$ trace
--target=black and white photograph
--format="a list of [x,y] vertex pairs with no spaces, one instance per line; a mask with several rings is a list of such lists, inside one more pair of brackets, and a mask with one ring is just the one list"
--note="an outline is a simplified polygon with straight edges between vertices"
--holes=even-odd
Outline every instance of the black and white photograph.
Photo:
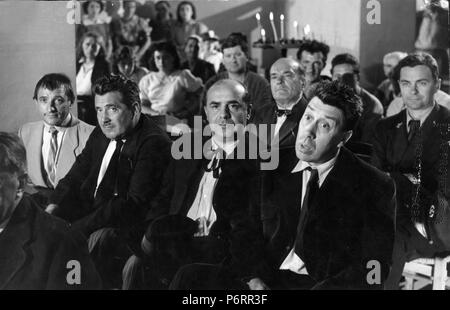
[[[450,290],[450,22],[448,0],[89,0],[40,1],[2,0],[0,4],[0,291],[93,290],[171,291],[158,296],[169,304],[206,306],[277,305],[282,291],[342,290]],[[289,293],[287,299],[301,295]]]

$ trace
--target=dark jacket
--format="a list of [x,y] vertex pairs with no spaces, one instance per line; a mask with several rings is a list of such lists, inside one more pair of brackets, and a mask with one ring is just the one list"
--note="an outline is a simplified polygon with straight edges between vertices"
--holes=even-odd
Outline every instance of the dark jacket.
[[[29,196],[24,196],[14,212],[4,231],[0,235],[0,289],[40,290],[45,289],[101,289],[101,280],[90,258],[86,241],[81,234],[70,230],[68,224],[61,220],[44,212]],[[73,279],[69,273],[78,267],[68,264],[71,261],[78,261],[80,273],[80,284],[69,284],[66,278]]]
[[[302,256],[308,273],[316,282],[315,289],[355,289],[380,288],[380,285],[368,285],[366,278],[370,270],[368,263],[376,259],[381,265],[381,281],[385,280],[390,269],[395,229],[395,189],[393,181],[384,173],[360,160],[347,149],[341,148],[335,165],[326,178],[309,209],[303,232],[304,246]],[[300,205],[302,182],[302,172],[292,173],[275,173],[271,184],[266,184],[262,193],[261,216],[267,251],[266,256],[273,273],[262,277],[269,283],[275,279],[277,270],[292,248],[297,234],[298,216],[298,209]]]
[[59,183],[49,202],[59,205],[54,215],[60,216],[74,222],[73,226],[80,229],[87,235],[100,228],[109,227],[123,229],[129,229],[143,222],[146,213],[151,201],[159,191],[160,186],[164,172],[168,164],[170,156],[170,141],[167,135],[152,121],[146,115],[141,115],[141,119],[131,133],[126,136],[126,141],[121,152],[117,177],[117,184],[110,191],[99,193],[94,197],[98,175],[103,158],[110,141],[98,127],[93,131],[82,153],[77,157],[76,161],[66,176]]

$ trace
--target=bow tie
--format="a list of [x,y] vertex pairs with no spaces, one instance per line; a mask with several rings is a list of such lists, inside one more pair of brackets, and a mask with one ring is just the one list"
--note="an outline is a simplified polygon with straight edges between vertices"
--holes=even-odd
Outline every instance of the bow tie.
[[277,117],[281,117],[281,116],[285,115],[286,117],[292,114],[292,110],[284,109],[276,108],[276,113]]

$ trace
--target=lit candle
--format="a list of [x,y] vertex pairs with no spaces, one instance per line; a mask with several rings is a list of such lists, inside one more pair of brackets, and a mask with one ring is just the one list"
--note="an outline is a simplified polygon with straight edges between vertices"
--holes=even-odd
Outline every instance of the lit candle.
[[280,39],[282,40],[284,37],[284,16],[282,13],[280,16]]
[[270,11],[269,17],[273,32],[274,37],[274,41],[277,42],[278,42],[278,38],[275,26],[273,17],[273,13],[271,12]]
[[261,29],[261,34],[262,42],[265,43],[266,41],[266,34],[264,29],[262,27]]
[[296,40],[299,39],[299,26],[297,21],[294,21],[293,24],[295,32],[295,38]]
[[304,27],[303,32],[304,32],[304,36],[307,40],[309,34],[311,31],[310,25],[308,24]]
[[260,18],[261,18],[259,13],[256,13],[256,17],[258,29],[261,29],[261,23]]

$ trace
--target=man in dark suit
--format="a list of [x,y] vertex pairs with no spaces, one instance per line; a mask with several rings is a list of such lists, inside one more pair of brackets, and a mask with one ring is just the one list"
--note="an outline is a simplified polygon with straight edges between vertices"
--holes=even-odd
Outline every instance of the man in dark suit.
[[[305,74],[299,63],[295,60],[287,58],[279,58],[272,66],[270,70],[270,82],[272,95],[274,99],[273,104],[263,106],[255,111],[255,114],[252,122],[258,127],[258,136],[262,144],[268,146],[265,148],[271,152],[279,152],[279,162],[283,165],[277,168],[287,171],[292,169],[295,164],[295,151],[294,146],[299,122],[307,105],[307,101],[303,95],[303,91],[305,83]],[[260,125],[266,125],[265,129]]]
[[[111,260],[111,253],[106,250],[106,244],[113,239],[119,239],[111,245],[117,250],[123,245],[136,249],[145,228],[143,219],[152,200],[159,190],[163,175],[170,157],[170,141],[167,135],[154,123],[141,113],[138,87],[135,83],[120,76],[110,76],[99,79],[94,88],[96,109],[99,126],[92,133],[84,149],[68,173],[59,183],[50,199],[50,203],[46,211],[70,221],[73,229],[77,229],[89,236],[90,250],[96,261],[102,276],[107,276],[110,272],[102,272]],[[97,254],[92,253],[97,246]]]
[[[264,236],[266,241],[266,258],[271,269],[270,273],[260,273],[260,277],[253,280],[254,288],[292,289],[297,288],[331,289],[380,288],[389,271],[394,235],[395,193],[394,184],[385,174],[363,162],[343,146],[350,139],[353,129],[361,114],[361,103],[354,91],[339,82],[321,82],[300,121],[296,142],[296,154],[300,160],[291,173],[278,171],[272,179],[272,183],[263,188],[261,206],[261,216]],[[375,272],[376,276],[372,277],[370,271]]]
[[[205,111],[209,125],[210,133],[197,150],[191,148],[191,144],[195,147],[195,139],[201,137],[189,136],[182,136],[179,141],[175,141],[173,150],[179,152],[178,159],[173,159],[166,174],[163,187],[147,217],[150,219],[158,218],[151,224],[167,229],[165,235],[174,234],[184,228],[172,226],[171,218],[175,215],[191,219],[196,224],[192,246],[184,257],[180,255],[165,259],[156,269],[167,269],[167,264],[179,264],[171,268],[173,273],[167,275],[169,282],[179,266],[191,262],[215,264],[222,263],[231,278],[242,278],[252,274],[252,269],[258,261],[258,234],[249,215],[250,205],[254,199],[250,195],[250,188],[255,185],[258,168],[257,163],[257,144],[257,138],[250,139],[243,132],[248,112],[245,87],[239,82],[229,79],[224,79],[216,82],[207,92]],[[185,276],[178,276],[176,282],[173,286],[177,288],[215,288],[228,287],[230,283],[217,282],[211,283],[203,277],[195,278]],[[150,241],[146,236],[143,242],[144,251],[151,248]],[[157,218],[160,214],[168,214],[173,216]],[[146,252],[155,259],[155,253]],[[195,158],[196,151],[203,155]],[[246,287],[244,283],[237,284]],[[178,249],[183,245],[177,244]],[[192,150],[185,153],[188,148]],[[177,263],[172,259],[178,259]]]
[[418,257],[432,257],[450,249],[450,218],[444,216],[450,194],[448,184],[449,176],[448,147],[450,116],[450,111],[446,108],[437,104],[434,97],[440,86],[437,64],[433,57],[425,53],[409,54],[396,65],[394,74],[398,79],[399,86],[406,109],[378,123],[374,143],[373,163],[382,170],[388,172],[396,182],[398,206],[396,240],[393,257],[393,267],[388,280],[388,288],[397,290],[405,262],[412,260]]
[[86,240],[79,233],[69,230],[67,223],[44,212],[24,191],[27,183],[26,164],[26,151],[17,136],[5,133],[0,133],[0,273],[0,289],[22,289],[26,290],[39,289],[99,289],[101,284],[100,279],[89,256]]

